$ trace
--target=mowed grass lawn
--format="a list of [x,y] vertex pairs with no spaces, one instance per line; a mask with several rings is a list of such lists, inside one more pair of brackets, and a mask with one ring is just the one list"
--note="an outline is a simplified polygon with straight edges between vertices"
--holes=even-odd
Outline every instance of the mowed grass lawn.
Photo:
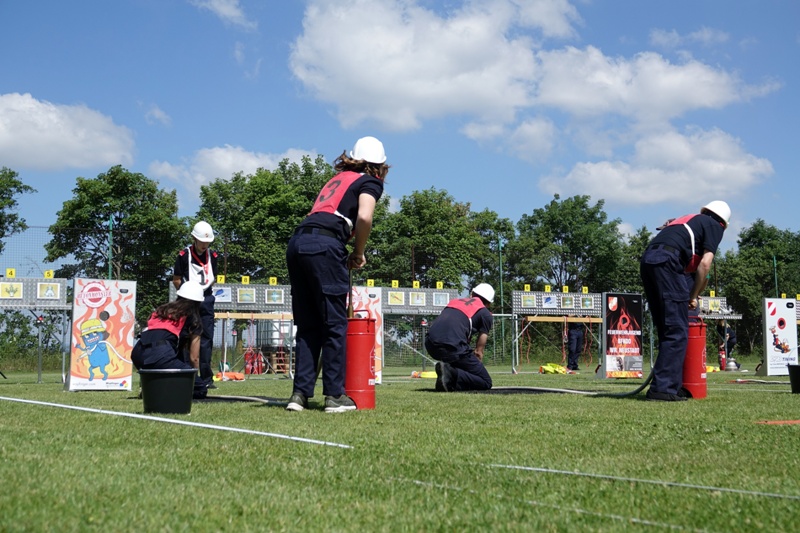
[[[46,374],[39,385],[36,374],[7,373],[8,380],[0,379],[0,450],[0,531],[769,531],[800,530],[800,425],[758,422],[800,420],[800,394],[791,394],[787,376],[759,378],[750,373],[709,373],[708,398],[678,403],[646,402],[643,395],[623,399],[564,394],[502,394],[434,393],[434,380],[409,378],[410,371],[388,369],[376,391],[377,409],[330,415],[322,411],[321,382],[311,409],[301,413],[286,412],[283,407],[241,402],[195,401],[190,415],[155,415],[197,425],[178,425],[154,420],[10,401],[15,398],[142,416],[142,401],[136,398],[138,376],[133,392],[64,392],[59,375]],[[514,376],[504,367],[490,367],[496,385],[625,392],[635,389],[643,380],[600,380],[588,370],[578,375],[539,375],[533,366]],[[291,393],[291,380],[273,378],[221,383],[213,394],[261,396],[285,400]],[[780,383],[730,383],[737,378],[766,380]],[[201,425],[247,429],[256,433],[231,432]]]

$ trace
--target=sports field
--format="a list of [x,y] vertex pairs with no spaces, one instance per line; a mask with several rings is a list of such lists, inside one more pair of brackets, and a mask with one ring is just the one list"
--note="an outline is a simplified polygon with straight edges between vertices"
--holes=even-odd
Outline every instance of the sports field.
[[[321,384],[309,410],[299,413],[286,412],[279,403],[195,401],[190,415],[143,416],[137,381],[134,392],[64,392],[59,374],[45,374],[40,385],[35,374],[6,373],[9,379],[0,379],[0,450],[0,531],[719,531],[798,531],[800,517],[800,424],[781,423],[800,420],[800,394],[791,394],[787,377],[756,378],[751,367],[749,373],[710,373],[707,399],[676,403],[646,402],[643,395],[619,399],[564,393],[471,394],[433,392],[434,380],[409,378],[411,369],[389,370],[377,390],[377,409],[329,415],[321,411]],[[596,380],[590,370],[577,375],[540,375],[532,366],[513,376],[508,368],[490,367],[496,385],[623,392],[635,389],[642,380]],[[254,396],[285,401],[291,392],[290,379],[255,379],[221,383],[213,394]],[[735,383],[736,378],[769,382]]]

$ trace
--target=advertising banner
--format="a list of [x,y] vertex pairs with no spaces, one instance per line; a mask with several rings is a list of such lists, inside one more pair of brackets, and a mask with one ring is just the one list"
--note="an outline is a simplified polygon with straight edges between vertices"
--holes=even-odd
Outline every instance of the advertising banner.
[[383,346],[384,324],[382,306],[382,289],[379,287],[359,287],[353,286],[351,295],[353,303],[354,316],[362,318],[376,318],[375,359],[375,383],[380,385],[382,378],[383,354]]
[[134,340],[136,282],[130,281],[84,279],[76,278],[74,282],[74,295],[70,363],[66,386],[69,391],[86,390],[131,390],[133,366],[130,359]]
[[764,352],[764,359],[756,374],[765,376],[778,375],[788,375],[788,365],[798,363],[796,308],[797,301],[793,299],[765,298],[763,302]]
[[603,302],[604,361],[599,372],[604,372],[606,378],[643,378],[642,329],[642,317],[643,313],[642,296],[638,294],[603,293]]

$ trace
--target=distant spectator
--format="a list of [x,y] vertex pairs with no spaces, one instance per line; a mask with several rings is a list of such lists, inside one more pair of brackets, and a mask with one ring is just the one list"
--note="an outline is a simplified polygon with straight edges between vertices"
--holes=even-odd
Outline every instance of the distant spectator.
[[720,339],[719,350],[725,350],[726,358],[730,358],[737,342],[736,334],[725,319],[720,319],[717,323],[716,329]]
[[567,369],[573,371],[579,371],[579,358],[583,351],[585,327],[584,323],[576,322],[570,322],[568,328],[568,350]]

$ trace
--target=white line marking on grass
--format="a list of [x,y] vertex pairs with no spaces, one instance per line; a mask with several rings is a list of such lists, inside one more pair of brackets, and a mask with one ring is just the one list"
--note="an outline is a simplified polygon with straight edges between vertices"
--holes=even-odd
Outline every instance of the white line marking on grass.
[[310,439],[274,433],[264,432],[240,428],[222,426],[192,422],[181,420],[129,413],[117,412],[90,408],[15,398],[4,397],[0,397],[1,400],[75,410],[94,413],[156,421],[161,422],[195,427],[264,436],[306,443],[336,447],[348,449],[352,449],[352,446],[338,443]]
[[743,490],[723,487],[707,486],[657,480],[633,478],[624,477],[600,474],[595,474],[536,467],[509,465],[489,464],[488,467],[531,471],[536,472],[586,477],[617,481],[632,482],[657,485],[668,487],[675,487],[733,493],[754,496],[766,497],[779,499],[800,500],[800,496],[765,492]]
[[[676,530],[683,530],[706,533],[708,530],[703,529],[689,528],[683,526],[661,522],[657,522],[633,517],[587,510],[582,508],[575,507],[571,507],[514,497],[509,497],[501,494],[499,497],[510,501],[517,501],[525,503],[532,506],[547,508],[579,514],[620,521],[627,523],[633,523],[646,526],[651,526]],[[482,497],[486,497],[485,491],[478,491],[455,486],[417,480],[401,478],[390,478],[390,480],[396,481],[407,482],[418,485],[434,488],[465,492]]]
[[735,387],[714,387],[714,391],[730,391],[743,392],[741,391],[750,392],[760,392],[777,393],[781,394],[790,392],[790,389],[763,388],[759,388],[752,386],[737,386]]

